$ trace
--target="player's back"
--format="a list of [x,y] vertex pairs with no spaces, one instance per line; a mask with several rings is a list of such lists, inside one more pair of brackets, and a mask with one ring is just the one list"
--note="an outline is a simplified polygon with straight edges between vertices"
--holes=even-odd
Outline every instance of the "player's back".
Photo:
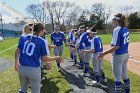
[[119,32],[118,37],[118,44],[119,42],[118,46],[119,44],[119,48],[120,49],[116,50],[116,54],[121,54],[128,53],[129,37],[129,32],[127,27],[122,27]]
[[47,53],[46,44],[45,39],[41,38],[40,36],[32,35],[26,35],[22,37],[21,38],[21,39],[19,43],[18,47],[20,50],[20,57],[19,61],[20,59],[20,64],[24,66],[40,67],[40,57],[46,55]]

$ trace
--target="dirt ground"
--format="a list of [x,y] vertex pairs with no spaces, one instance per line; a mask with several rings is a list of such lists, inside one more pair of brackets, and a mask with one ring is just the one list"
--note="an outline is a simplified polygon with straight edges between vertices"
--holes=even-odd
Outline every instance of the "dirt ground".
[[[130,43],[129,48],[129,59],[128,66],[128,70],[140,76],[140,42],[132,42],[134,43]],[[110,62],[111,62],[111,58],[112,58],[111,54],[109,54],[105,56],[104,59]],[[110,48],[110,45],[105,45],[104,48],[104,50],[106,50]]]

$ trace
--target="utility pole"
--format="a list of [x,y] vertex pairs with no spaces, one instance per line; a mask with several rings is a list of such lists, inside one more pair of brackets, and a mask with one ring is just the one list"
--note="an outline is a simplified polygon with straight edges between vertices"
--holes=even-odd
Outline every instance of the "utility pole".
[[4,35],[3,26],[3,22],[2,15],[0,13],[0,17],[1,27],[1,31],[4,39]]

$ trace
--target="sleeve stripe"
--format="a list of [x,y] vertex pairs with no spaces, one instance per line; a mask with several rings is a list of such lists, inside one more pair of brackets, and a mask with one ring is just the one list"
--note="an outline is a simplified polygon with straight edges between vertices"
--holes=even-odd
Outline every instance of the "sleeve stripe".
[[43,39],[45,43],[45,46],[48,57],[50,54],[50,53],[47,40]]
[[121,28],[122,27],[115,29],[114,28],[113,35],[111,45],[116,45],[117,43],[118,35]]
[[94,42],[95,38],[92,38],[91,45],[91,49],[94,49]]

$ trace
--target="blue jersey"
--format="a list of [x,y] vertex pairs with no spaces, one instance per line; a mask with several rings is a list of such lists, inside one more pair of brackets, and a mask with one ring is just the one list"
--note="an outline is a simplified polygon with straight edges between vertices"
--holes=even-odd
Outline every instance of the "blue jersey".
[[51,35],[51,40],[52,40],[54,45],[59,46],[63,45],[63,41],[64,43],[66,39],[65,40],[65,36],[63,32],[59,32],[57,35],[54,31]]
[[41,60],[39,59],[43,56],[45,56],[49,54],[49,52],[46,40],[42,38],[39,36],[37,37],[36,35],[32,36],[34,35],[24,35],[26,36],[22,36],[18,44],[18,48],[20,49],[20,57],[19,59],[20,65],[24,66],[39,67],[40,67]]
[[98,53],[103,52],[103,46],[101,38],[98,36],[96,36],[92,38],[91,43],[91,49],[94,49],[94,53]]
[[82,46],[84,43],[85,47],[91,46],[91,42],[89,36],[87,32],[84,32],[80,37],[80,41],[79,41]]
[[[81,45],[77,48],[80,49],[84,49],[84,45],[83,44],[79,44]],[[79,37],[77,40],[76,38],[76,44],[74,45],[77,45],[79,43],[80,39]]]
[[68,42],[72,42],[76,40],[74,39],[76,39],[74,34],[72,34],[72,30],[71,32],[69,32],[68,38]]
[[119,50],[118,48],[115,52],[116,55],[127,53],[128,53],[129,38],[129,32],[127,27],[123,27],[120,26],[116,27],[113,31],[113,36],[111,44],[111,46],[119,46]]

